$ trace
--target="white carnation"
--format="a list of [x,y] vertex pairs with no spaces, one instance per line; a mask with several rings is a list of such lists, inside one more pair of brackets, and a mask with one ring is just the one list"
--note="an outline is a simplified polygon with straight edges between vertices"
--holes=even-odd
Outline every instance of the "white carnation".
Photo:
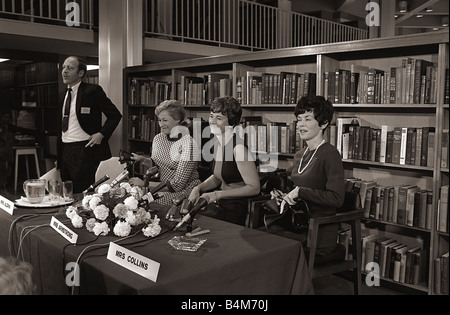
[[107,223],[105,222],[101,222],[103,223],[95,223],[93,230],[93,231],[96,236],[100,235],[104,236],[108,235],[108,234],[110,230]]
[[124,204],[131,210],[136,210],[138,206],[138,200],[136,200],[132,195],[124,200]]
[[129,235],[131,231],[131,227],[127,222],[123,222],[119,220],[114,227],[113,231],[115,235],[121,237],[125,237]]
[[96,192],[101,195],[110,191],[111,187],[109,184],[103,184],[98,187],[98,191]]
[[82,217],[77,214],[75,214],[71,219],[72,224],[74,227],[75,228],[79,228],[83,227],[83,222]]
[[109,209],[104,205],[100,205],[96,207],[95,206],[94,213],[95,217],[99,220],[106,220],[109,215]]
[[89,202],[89,208],[92,210],[94,210],[99,204],[101,202],[101,198],[97,196],[94,195]]

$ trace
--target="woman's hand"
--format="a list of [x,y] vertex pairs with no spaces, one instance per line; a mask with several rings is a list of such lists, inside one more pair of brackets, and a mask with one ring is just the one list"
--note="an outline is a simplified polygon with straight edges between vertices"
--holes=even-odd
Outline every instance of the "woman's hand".
[[132,153],[132,155],[131,159],[139,162],[144,161],[147,159],[145,156],[139,155],[135,153]]
[[129,184],[133,186],[142,186],[140,187],[144,186],[144,181],[137,177],[134,177],[129,179]]
[[208,203],[208,204],[214,202],[218,201],[217,200],[217,196],[215,192],[214,191],[212,192],[205,193],[200,196],[200,198],[206,199]]
[[287,194],[285,195],[283,199],[290,205],[294,205],[298,202],[296,200],[298,197],[299,191],[299,187],[297,186],[291,191]]
[[195,186],[192,190],[188,198],[189,201],[194,204],[197,203],[198,200],[200,196],[200,190],[199,186]]

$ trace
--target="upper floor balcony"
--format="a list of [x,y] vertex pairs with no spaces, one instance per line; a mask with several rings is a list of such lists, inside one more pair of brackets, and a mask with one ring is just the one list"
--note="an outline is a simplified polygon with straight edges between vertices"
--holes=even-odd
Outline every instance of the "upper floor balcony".
[[[172,41],[246,50],[261,50],[282,48],[365,39],[368,37],[368,30],[349,26],[338,23],[245,0],[143,0],[143,20],[145,37],[162,39]],[[16,0],[10,1],[0,0],[0,33],[70,40],[88,43],[95,43],[95,38],[98,31],[99,0]]]

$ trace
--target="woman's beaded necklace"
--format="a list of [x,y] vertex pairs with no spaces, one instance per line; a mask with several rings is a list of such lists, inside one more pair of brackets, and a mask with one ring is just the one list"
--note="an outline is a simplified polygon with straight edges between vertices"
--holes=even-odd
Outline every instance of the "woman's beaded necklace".
[[310,148],[306,148],[302,156],[300,161],[298,170],[298,174],[302,174],[308,166],[309,166],[315,155],[320,146],[324,144],[325,142],[325,140],[323,140],[316,148],[308,162],[302,170],[301,168],[304,157],[306,153],[309,149]]

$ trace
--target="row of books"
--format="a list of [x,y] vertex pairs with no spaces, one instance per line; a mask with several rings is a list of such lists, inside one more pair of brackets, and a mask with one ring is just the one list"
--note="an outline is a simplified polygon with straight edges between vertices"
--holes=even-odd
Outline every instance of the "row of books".
[[154,106],[159,104],[163,101],[171,98],[172,84],[167,82],[162,81],[158,81],[147,78],[135,78],[129,78],[128,89],[128,105],[141,105]]
[[41,62],[35,62],[22,65],[21,67],[23,67],[22,71],[16,71],[15,78],[15,85],[26,85],[38,83],[44,83],[55,82],[59,80],[58,62],[49,62],[43,61]]
[[[428,250],[424,249],[420,246],[410,246],[390,237],[380,237],[376,235],[368,235],[361,238],[362,260],[362,270],[369,272],[379,272],[379,276],[382,278],[390,279],[396,282],[417,285],[426,285],[428,278]],[[376,263],[379,269],[373,271],[373,263]]]
[[237,84],[236,91],[243,91],[237,95],[242,105],[251,104],[296,104],[299,98],[307,95],[316,93],[316,73],[311,72],[299,73],[282,71],[278,74],[254,71],[247,71],[245,76],[242,76],[237,79]]
[[15,71],[11,69],[0,69],[0,87],[10,87],[14,86],[15,82]]
[[426,189],[422,189],[415,185],[383,185],[379,184],[375,181],[355,178],[346,178],[346,190],[358,194],[359,198],[358,202],[360,207],[364,209],[364,218],[394,223],[402,225],[421,228],[430,230],[432,225],[433,209],[433,191]]
[[229,74],[221,73],[210,73],[201,77],[193,76],[188,76],[182,75],[180,78],[180,82],[177,93],[178,100],[185,105],[210,105],[214,99],[218,97],[231,96],[232,94],[232,79]]
[[337,117],[335,125],[330,125],[330,143],[334,144],[344,160],[350,159],[363,160],[385,163],[391,163],[403,165],[409,165],[433,167],[435,149],[441,149],[441,167],[447,168],[448,166],[449,129],[444,129],[442,134],[441,145],[437,146],[435,142],[435,127],[403,127],[383,125],[379,128],[367,126],[361,126],[360,119],[355,116],[349,117]]
[[152,141],[155,135],[160,132],[160,127],[157,119],[154,119],[154,115],[149,115],[143,114],[141,115],[131,115],[129,119],[129,138],[139,140]]
[[325,72],[323,81],[324,93],[325,97],[337,104],[353,104],[357,103],[370,104],[435,104],[437,101],[437,67],[433,62],[418,58],[403,58],[401,65],[393,67],[387,70],[376,69],[371,67],[352,64],[350,70],[342,69]]
[[21,106],[26,107],[35,107],[58,106],[58,85],[40,85],[42,86],[37,86],[22,88],[21,93]]
[[449,295],[449,284],[448,280],[449,266],[448,261],[449,263],[449,252],[447,252],[433,260],[434,266],[434,293],[436,294]]
[[251,152],[279,153],[284,154],[294,154],[302,148],[304,147],[305,143],[301,138],[295,121],[290,123],[280,122],[269,122],[263,123],[262,118],[253,116],[244,116],[243,119],[242,125],[247,132],[244,138]]

